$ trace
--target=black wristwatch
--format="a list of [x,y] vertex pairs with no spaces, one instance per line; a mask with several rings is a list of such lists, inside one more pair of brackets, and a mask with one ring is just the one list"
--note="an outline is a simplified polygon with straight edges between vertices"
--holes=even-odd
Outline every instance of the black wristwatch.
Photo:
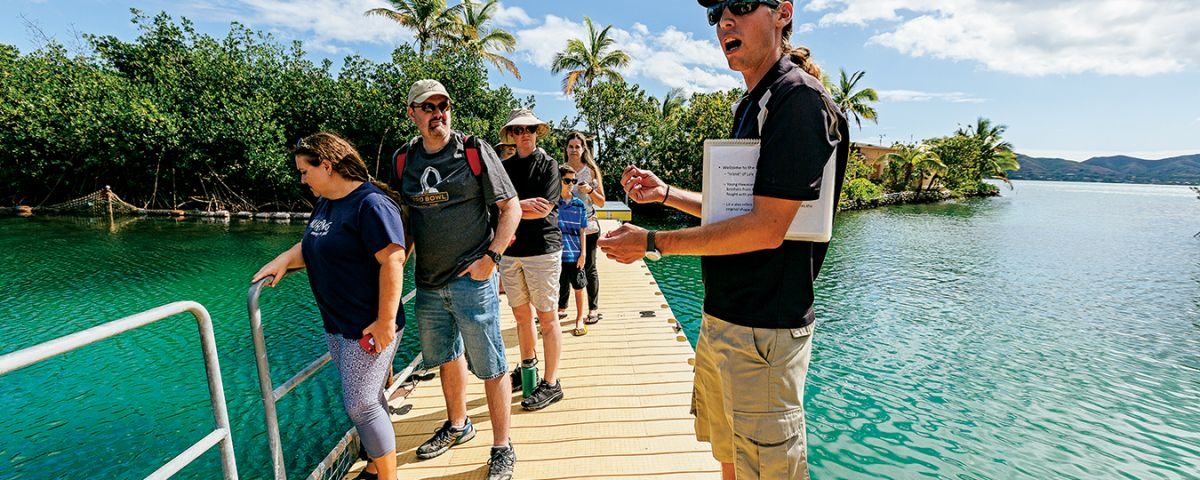
[[489,249],[485,251],[485,255],[492,259],[495,264],[499,265],[503,257],[501,254],[496,252]]
[[657,248],[655,242],[655,236],[657,232],[654,230],[649,230],[647,233],[647,240],[645,258],[652,261],[660,260],[662,256],[661,252]]

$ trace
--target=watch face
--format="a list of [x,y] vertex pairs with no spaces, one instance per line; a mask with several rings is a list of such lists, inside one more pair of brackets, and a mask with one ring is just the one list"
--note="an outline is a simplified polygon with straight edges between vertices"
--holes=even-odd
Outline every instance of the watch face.
[[657,261],[661,259],[661,253],[656,250],[646,251],[645,258],[652,261]]

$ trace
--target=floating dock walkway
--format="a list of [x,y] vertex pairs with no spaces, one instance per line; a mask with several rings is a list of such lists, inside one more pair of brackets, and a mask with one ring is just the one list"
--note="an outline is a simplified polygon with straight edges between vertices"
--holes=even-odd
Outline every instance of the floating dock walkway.
[[[676,330],[675,318],[656,282],[643,261],[627,266],[601,256],[598,261],[603,319],[580,338],[570,335],[575,323],[573,297],[567,318],[560,321],[564,343],[559,375],[565,399],[541,411],[529,412],[520,408],[521,392],[512,395],[511,439],[518,455],[514,479],[589,479],[612,478],[689,479],[720,478],[720,465],[712,458],[708,444],[696,442],[690,406],[693,370],[689,363],[694,353],[682,332]],[[476,438],[434,459],[420,461],[414,452],[446,419],[439,377],[421,383],[405,398],[394,398],[392,406],[412,405],[406,414],[392,417],[396,429],[399,479],[485,479],[492,436],[482,381],[470,376],[467,391],[468,414],[478,431]],[[502,325],[509,366],[516,364],[519,357],[514,319],[502,294]],[[602,219],[604,232],[615,228],[618,222]],[[353,478],[366,463],[359,461],[346,478]]]

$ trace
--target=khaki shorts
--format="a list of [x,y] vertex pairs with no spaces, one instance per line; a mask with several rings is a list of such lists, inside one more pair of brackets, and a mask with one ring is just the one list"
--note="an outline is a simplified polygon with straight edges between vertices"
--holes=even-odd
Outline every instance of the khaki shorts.
[[738,480],[761,479],[809,479],[803,403],[803,394],[810,356],[813,325],[792,329],[768,329],[739,326],[704,314],[696,351],[696,367],[692,408],[696,417],[695,428],[698,440],[711,443],[713,455],[720,463],[734,463]]
[[510,307],[517,307],[531,303],[538,312],[556,311],[558,300],[559,281],[561,270],[561,251],[548,254],[525,257],[503,257],[500,267],[501,276]]

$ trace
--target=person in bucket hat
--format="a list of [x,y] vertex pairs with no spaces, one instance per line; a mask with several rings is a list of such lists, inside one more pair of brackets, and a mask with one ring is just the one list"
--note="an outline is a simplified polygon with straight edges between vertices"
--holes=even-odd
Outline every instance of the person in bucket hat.
[[[529,109],[519,108],[511,111],[500,133],[501,142],[516,144],[517,154],[502,163],[521,199],[522,219],[517,229],[515,241],[508,249],[500,268],[508,300],[516,320],[521,364],[537,364],[536,343],[538,338],[534,329],[534,316],[542,335],[544,367],[543,377],[534,387],[531,395],[523,399],[521,406],[527,410],[539,410],[563,399],[563,392],[557,376],[562,347],[562,333],[556,317],[561,263],[562,237],[559,227],[557,206],[561,195],[561,184],[557,161],[536,146],[538,139],[547,135],[551,128]],[[511,376],[514,391],[522,388],[519,364]]]
[[[821,84],[821,70],[809,60],[809,49],[790,46],[794,8],[792,0],[701,0],[730,68],[742,74],[748,93],[737,103],[732,138],[760,140],[751,212],[689,229],[655,232],[626,223],[597,242],[608,257],[625,263],[668,255],[700,255],[705,289],[702,323],[697,344],[692,408],[697,439],[711,444],[713,456],[722,464],[723,479],[809,479],[803,399],[815,325],[814,284],[828,249],[828,243],[785,240],[786,231],[802,205],[828,195],[837,200],[848,160],[849,134],[846,120]],[[660,203],[700,217],[703,195],[668,185],[650,171],[629,165],[620,180],[630,199],[639,203]],[[834,191],[821,191],[825,168],[833,161]]]

